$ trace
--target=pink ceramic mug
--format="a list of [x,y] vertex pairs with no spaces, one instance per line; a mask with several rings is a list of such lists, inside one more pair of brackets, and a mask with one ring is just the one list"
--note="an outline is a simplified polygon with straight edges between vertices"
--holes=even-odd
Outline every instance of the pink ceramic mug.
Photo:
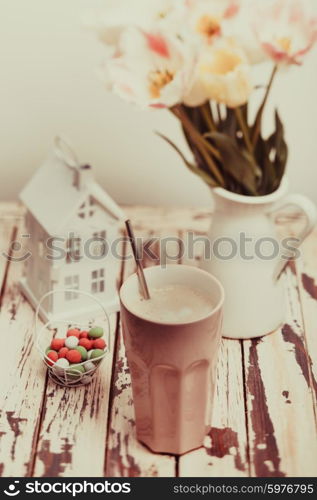
[[201,446],[210,424],[211,406],[215,385],[217,358],[221,335],[224,295],[223,287],[212,275],[194,267],[179,265],[171,265],[164,268],[159,266],[144,269],[149,289],[171,284],[184,285],[198,289],[211,298],[214,306],[205,317],[184,324],[150,321],[141,317],[140,313],[131,310],[131,304],[139,292],[136,273],[129,277],[122,286],[120,292],[122,325],[127,357],[131,374],[136,423],[137,437],[153,451],[162,453],[181,454]]

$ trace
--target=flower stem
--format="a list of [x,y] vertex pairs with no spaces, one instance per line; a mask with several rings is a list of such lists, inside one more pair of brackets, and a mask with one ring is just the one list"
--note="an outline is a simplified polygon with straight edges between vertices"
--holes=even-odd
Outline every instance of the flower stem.
[[250,155],[253,156],[253,149],[248,129],[247,124],[245,121],[240,108],[235,108],[235,113],[242,132],[246,147]]
[[201,144],[212,153],[212,154],[217,160],[221,160],[221,157],[219,151],[207,141],[204,138],[197,130],[189,118],[186,113],[182,112],[178,107],[173,107],[172,111],[180,120],[183,124],[186,129],[195,141]]
[[262,121],[263,112],[267,102],[272,86],[275,76],[278,70],[278,65],[275,65],[272,72],[266,91],[264,97],[263,101],[259,109],[256,120],[255,122],[253,135],[252,140],[253,147],[255,148],[256,145],[260,134],[260,132]]
[[221,124],[222,121],[221,112],[220,104],[218,102],[216,105],[217,114],[218,124]]
[[191,122],[186,113],[185,114],[180,106],[174,106],[171,110],[174,115],[181,121],[185,129],[189,135],[192,139],[207,165],[211,173],[216,180],[220,186],[224,187],[225,183],[224,179],[218,167],[213,158],[213,156],[219,160],[221,159],[220,154],[209,142],[205,140],[201,134],[197,131],[195,127]]
[[206,103],[199,107],[199,109],[200,109],[205,122],[210,131],[217,131],[217,128],[213,119],[213,117],[211,111],[209,102],[206,102]]

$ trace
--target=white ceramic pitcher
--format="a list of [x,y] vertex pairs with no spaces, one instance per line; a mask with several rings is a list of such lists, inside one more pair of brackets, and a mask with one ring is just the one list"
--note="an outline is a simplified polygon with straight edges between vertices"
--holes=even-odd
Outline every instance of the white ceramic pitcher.
[[[269,334],[278,328],[285,320],[284,288],[280,275],[287,262],[286,257],[290,255],[286,250],[287,246],[298,247],[313,229],[317,221],[317,213],[315,205],[306,197],[298,194],[287,195],[288,181],[284,179],[278,190],[271,194],[260,197],[253,197],[236,194],[220,188],[213,189],[214,213],[209,234],[212,253],[211,258],[207,258],[203,261],[202,268],[208,271],[220,280],[225,290],[224,323],[223,336],[236,339],[249,339]],[[274,220],[278,211],[292,205],[306,217],[306,225],[298,236],[296,241],[279,240]]]

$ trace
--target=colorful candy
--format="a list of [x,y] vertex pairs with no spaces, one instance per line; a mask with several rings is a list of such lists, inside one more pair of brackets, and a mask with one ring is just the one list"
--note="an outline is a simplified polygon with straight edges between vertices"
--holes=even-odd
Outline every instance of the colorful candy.
[[53,366],[56,362],[58,359],[58,355],[56,351],[50,350],[46,355],[47,359],[48,357],[50,361],[47,360],[47,363],[51,366]]
[[87,338],[83,338],[79,340],[79,344],[77,345],[84,347],[87,351],[91,349],[92,349],[93,345],[93,341],[92,341]]
[[81,339],[85,339],[83,338],[87,339],[89,334],[89,332],[87,331],[81,331],[79,337]]
[[65,346],[69,348],[69,349],[73,349],[78,345],[79,341],[79,339],[75,336],[70,336],[66,338],[65,342]]
[[99,338],[103,336],[104,332],[103,328],[99,327],[94,327],[89,330],[89,337],[94,339]]
[[106,342],[101,338],[99,338],[93,341],[93,348],[96,349],[101,349],[103,350],[106,346]]
[[52,350],[59,351],[65,345],[65,341],[64,339],[56,338],[54,339],[53,339],[50,346]]
[[66,358],[59,358],[54,365],[54,371],[57,367],[57,371],[61,371],[61,372],[69,367],[70,363],[69,362]]
[[89,372],[96,369],[96,367],[94,363],[90,361],[86,361],[88,362],[85,362],[83,366],[84,366],[85,372]]
[[66,335],[67,337],[74,336],[78,338],[79,338],[80,334],[80,330],[76,328],[72,328],[67,331],[67,335]]
[[82,359],[81,353],[77,350],[73,349],[71,351],[70,349],[66,355],[66,359],[71,363],[79,363]]
[[79,346],[75,347],[75,349],[76,350],[81,354],[81,358],[83,361],[87,360],[87,358],[88,354],[86,349],[84,349],[86,348],[82,346]]
[[54,338],[45,351],[45,358],[46,362],[54,371],[57,375],[65,373],[72,379],[80,379],[84,373],[88,373],[92,372],[96,369],[96,365],[102,360],[106,346],[105,340],[101,338],[105,332],[102,327],[93,327],[88,331],[84,330],[82,331],[78,328],[68,328],[65,339],[58,338]]
[[67,375],[71,378],[76,378],[81,377],[81,374],[85,373],[85,370],[83,365],[82,365],[76,364],[78,365],[73,365],[67,369]]
[[[93,360],[93,359],[102,357],[104,355],[104,351],[100,349],[95,349],[91,351],[91,355],[90,355],[89,359]],[[102,360],[98,360],[98,362],[100,361]]]
[[67,347],[63,347],[59,350],[58,355],[58,357],[61,358],[66,358],[66,355],[69,350]]
[[93,351],[93,349],[90,349],[88,352],[87,360],[88,359],[90,359]]

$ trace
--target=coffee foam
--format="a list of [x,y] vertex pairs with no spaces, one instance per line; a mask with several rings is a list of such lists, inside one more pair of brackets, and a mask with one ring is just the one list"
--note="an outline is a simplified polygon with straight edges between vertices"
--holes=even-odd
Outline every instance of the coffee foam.
[[154,322],[160,322],[178,324],[193,322],[209,315],[214,308],[214,304],[208,295],[197,288],[175,284],[150,289],[151,299],[146,300],[138,294],[129,304],[129,308],[137,315]]

